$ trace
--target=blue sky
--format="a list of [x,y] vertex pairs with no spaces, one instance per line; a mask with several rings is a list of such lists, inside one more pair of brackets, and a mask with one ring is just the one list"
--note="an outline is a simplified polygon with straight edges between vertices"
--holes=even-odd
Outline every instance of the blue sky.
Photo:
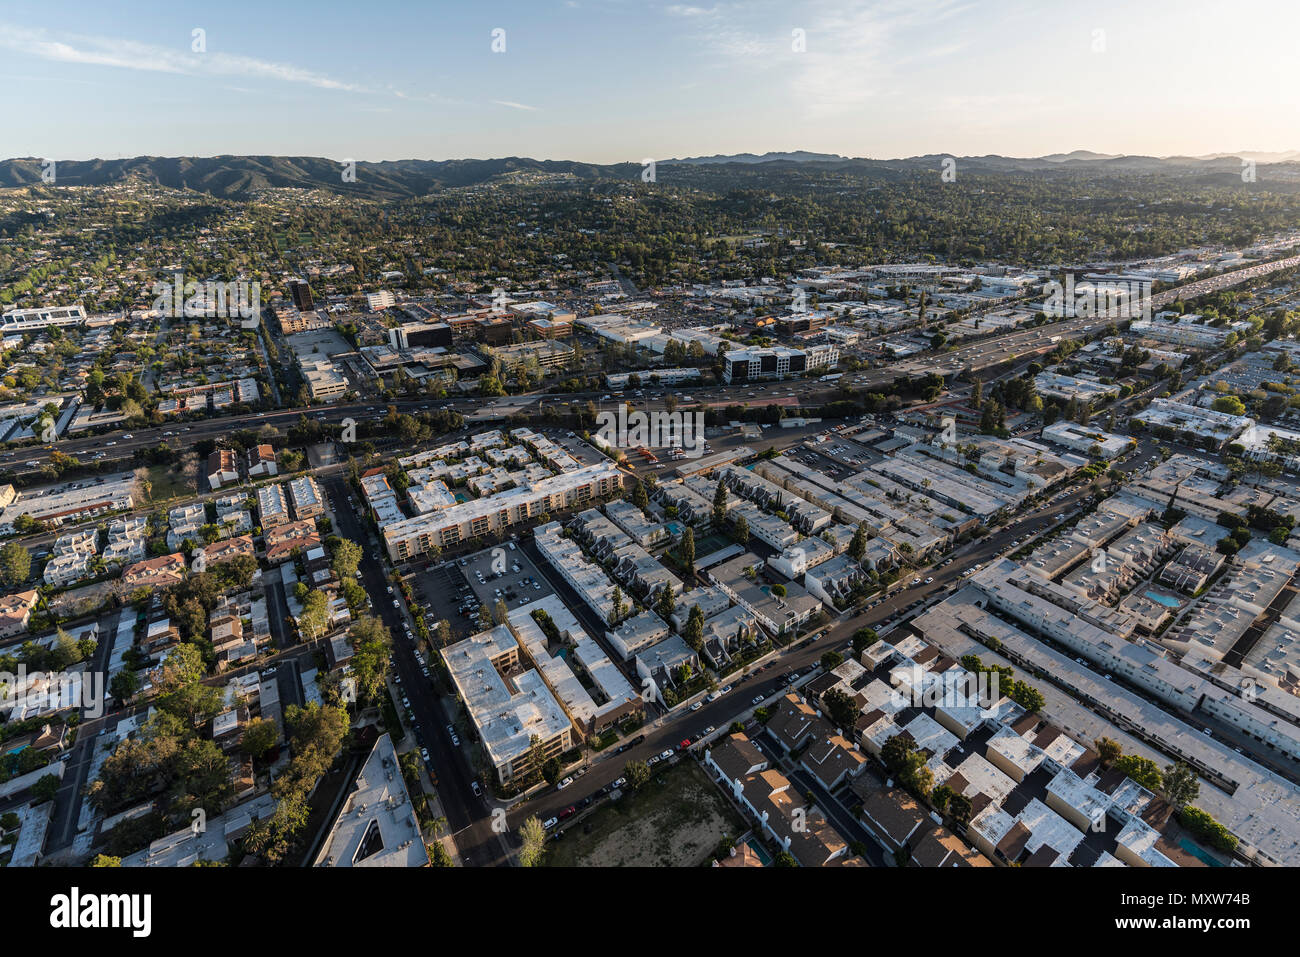
[[[803,149],[855,156],[898,157],[925,153],[1035,155],[1082,148],[1111,153],[1198,154],[1223,151],[1300,149],[1300,5],[1293,0],[1127,0],[925,0],[693,3],[646,0],[533,0],[517,3],[231,1],[217,3],[6,0],[0,7],[0,155],[69,159],[139,155],[277,154],[362,159],[522,156],[612,162],[731,152]],[[494,29],[504,30],[505,51],[492,52]],[[206,50],[194,52],[194,30],[203,30]]]

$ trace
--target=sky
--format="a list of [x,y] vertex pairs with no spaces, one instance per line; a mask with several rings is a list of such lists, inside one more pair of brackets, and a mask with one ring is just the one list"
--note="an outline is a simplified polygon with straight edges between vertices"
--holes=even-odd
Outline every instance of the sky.
[[729,153],[804,150],[878,159],[929,154],[1035,156],[1078,149],[1159,156],[1300,149],[1300,4],[1293,0],[923,0],[691,3],[650,0],[530,0],[510,3],[383,0],[225,0],[209,3],[78,0],[3,0],[0,17],[0,156],[64,160],[145,155],[305,155],[366,161],[524,156],[606,163]]

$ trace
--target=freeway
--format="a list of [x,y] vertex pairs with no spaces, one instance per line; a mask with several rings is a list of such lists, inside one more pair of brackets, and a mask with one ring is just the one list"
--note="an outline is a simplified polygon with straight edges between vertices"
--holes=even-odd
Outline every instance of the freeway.
[[[389,404],[408,414],[445,408],[482,422],[520,411],[525,414],[548,405],[602,403],[613,398],[611,393],[592,392],[565,394],[538,392],[488,399],[478,396],[462,396],[439,400],[429,397],[394,400],[370,400],[297,409],[278,409],[59,440],[55,444],[18,447],[0,451],[0,470],[30,470],[29,462],[45,463],[54,450],[84,460],[98,454],[111,459],[131,459],[136,451],[164,445],[181,450],[205,439],[215,440],[239,429],[257,429],[268,424],[284,432],[304,415],[323,423],[338,424],[348,417],[358,421],[382,419]],[[918,377],[937,370],[949,379],[961,373],[1000,365],[1018,357],[1051,350],[1053,339],[1101,327],[1098,319],[1075,319],[994,336],[933,356],[917,358],[848,375],[836,383],[824,383],[815,378],[679,389],[645,388],[646,408],[664,408],[671,404],[719,406],[765,404],[765,399],[796,399],[800,405],[813,406],[837,399],[844,384],[867,390],[888,388],[899,377]]]

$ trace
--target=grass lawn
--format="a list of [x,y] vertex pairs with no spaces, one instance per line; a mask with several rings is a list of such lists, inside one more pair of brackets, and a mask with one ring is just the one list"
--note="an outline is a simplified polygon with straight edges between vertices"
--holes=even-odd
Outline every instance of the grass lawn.
[[173,471],[170,465],[161,464],[150,466],[146,477],[151,484],[151,501],[158,502],[177,497],[189,497],[196,494],[194,483],[187,480],[182,471]]
[[608,802],[574,824],[562,828],[565,832],[561,839],[549,842],[545,865],[559,867],[682,867],[699,866],[715,849],[721,837],[728,834],[735,838],[746,826],[706,774],[693,760],[687,759],[652,780],[640,791],[628,794],[618,801]]

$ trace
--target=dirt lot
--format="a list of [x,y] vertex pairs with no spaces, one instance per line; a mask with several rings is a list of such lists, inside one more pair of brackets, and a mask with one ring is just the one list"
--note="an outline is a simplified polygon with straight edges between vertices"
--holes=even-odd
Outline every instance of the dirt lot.
[[563,838],[550,843],[546,860],[547,866],[630,867],[697,867],[714,851],[722,835],[738,836],[746,827],[702,769],[692,760],[685,760],[636,792],[604,806],[565,828]]

